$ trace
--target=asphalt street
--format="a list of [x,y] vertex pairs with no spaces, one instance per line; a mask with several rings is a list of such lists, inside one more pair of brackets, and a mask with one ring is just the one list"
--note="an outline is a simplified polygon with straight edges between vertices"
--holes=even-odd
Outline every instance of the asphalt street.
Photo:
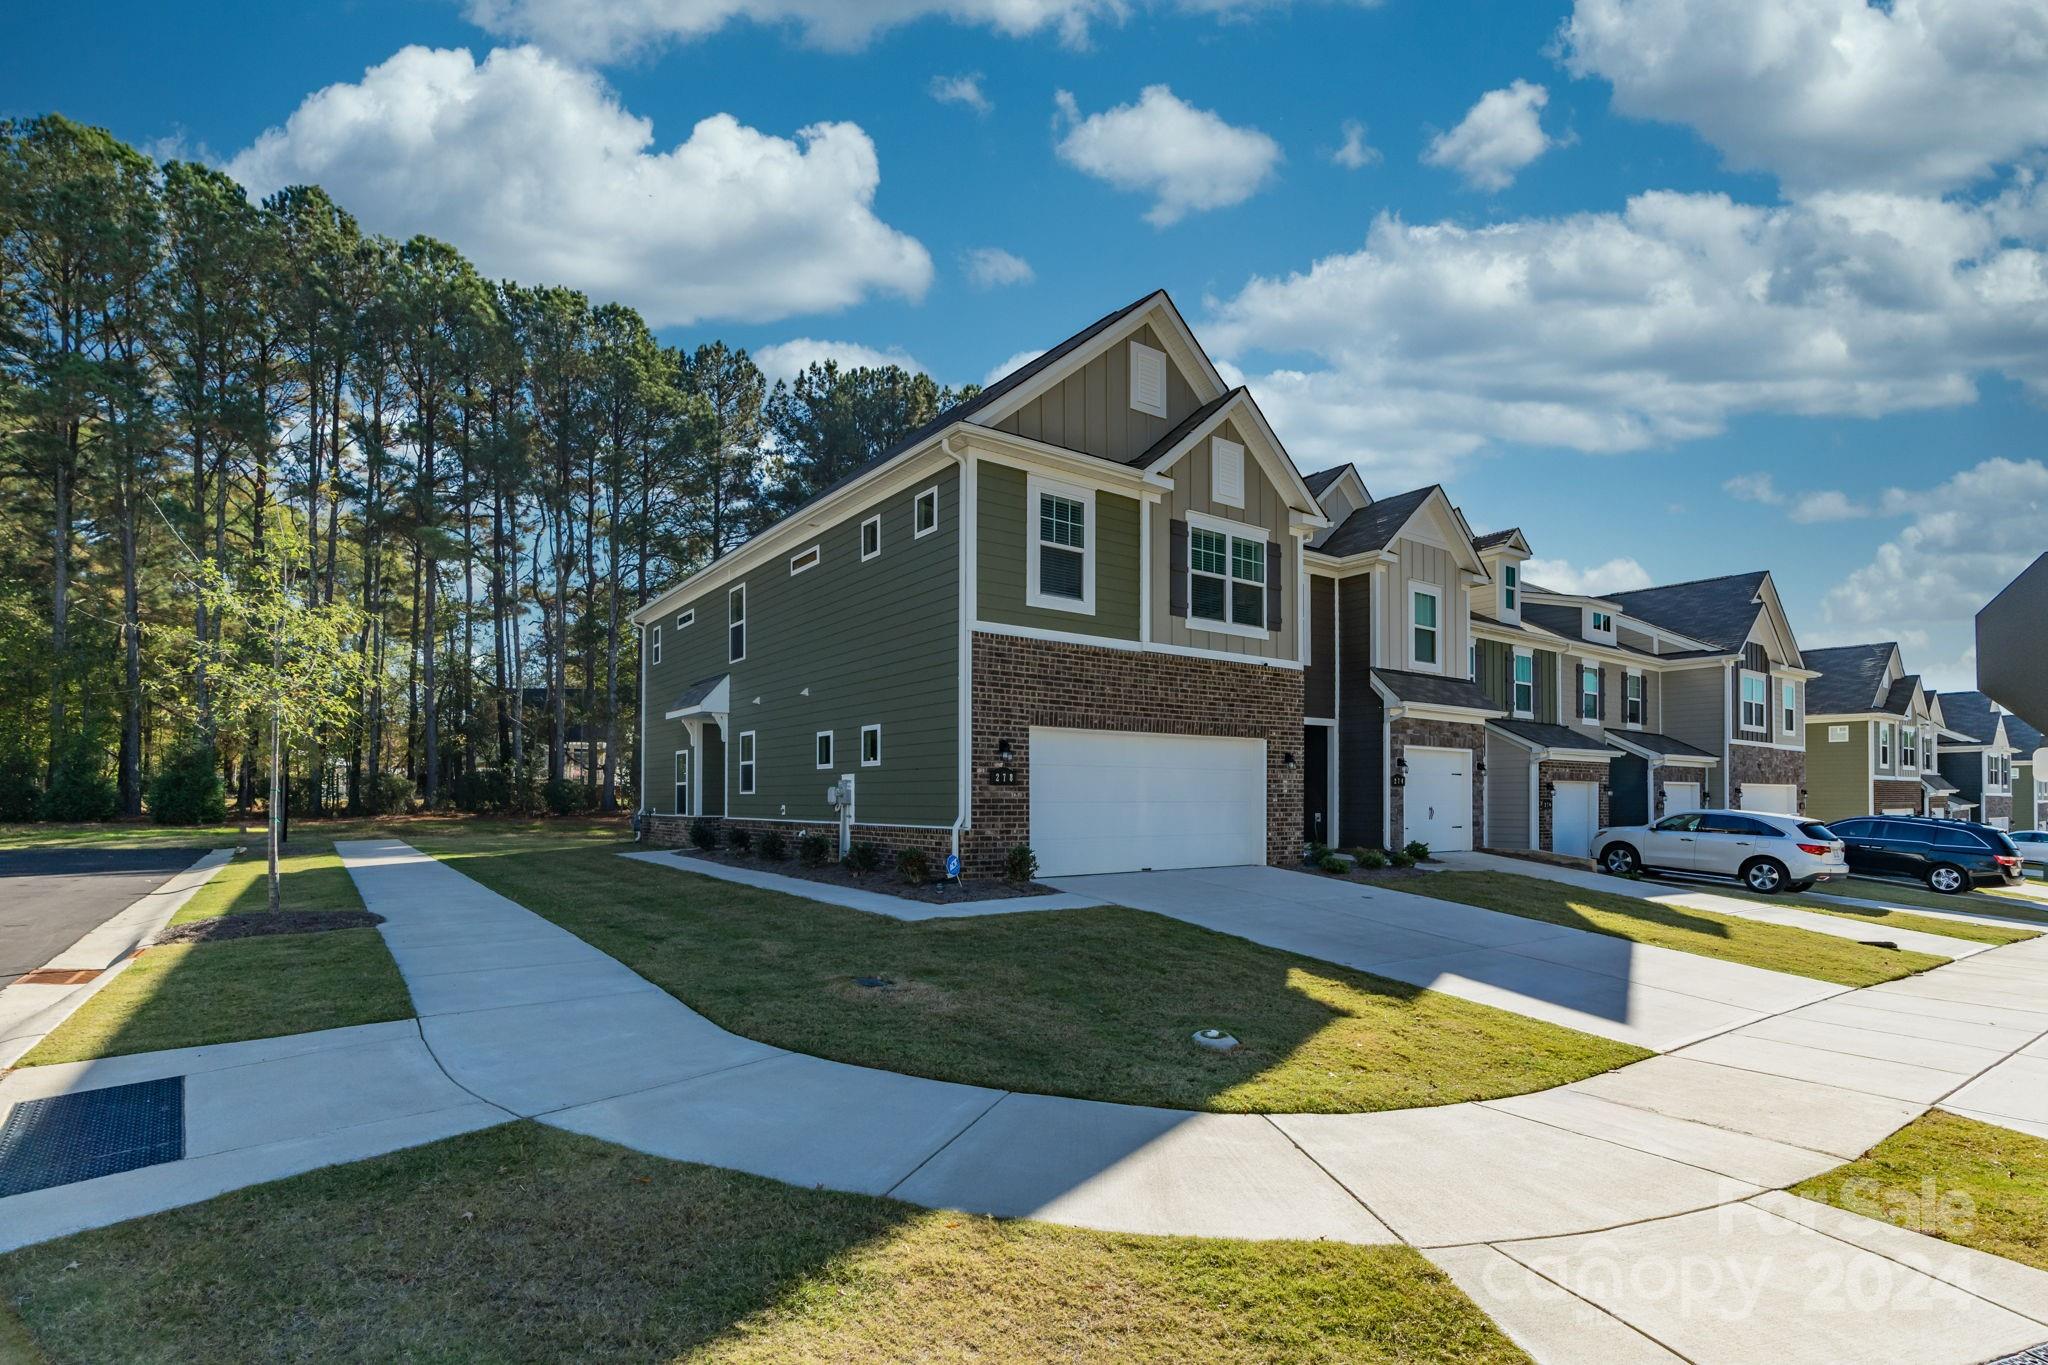
[[204,850],[197,847],[156,847],[139,849],[43,849],[0,852],[0,989],[23,974],[37,969],[95,927],[154,890],[194,862]]

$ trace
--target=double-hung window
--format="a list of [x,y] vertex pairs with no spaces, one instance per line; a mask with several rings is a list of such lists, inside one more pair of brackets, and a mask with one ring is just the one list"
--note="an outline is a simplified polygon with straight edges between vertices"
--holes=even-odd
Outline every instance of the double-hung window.
[[1438,587],[1410,584],[1409,591],[1410,613],[1410,662],[1413,667],[1430,671],[1441,671],[1442,595]]
[[1798,700],[1797,685],[1793,680],[1781,680],[1781,704],[1783,733],[1788,736],[1794,735],[1797,730]]
[[738,662],[745,659],[747,639],[747,600],[745,584],[740,584],[730,589],[728,597],[729,642],[729,662]]
[[753,795],[756,790],[756,734],[753,730],[739,733],[737,751],[739,792],[744,795]]
[[1887,722],[1878,725],[1878,760],[1880,768],[1889,769],[1892,764],[1892,725]]
[[1760,674],[1744,673],[1740,681],[1740,725],[1745,731],[1766,732],[1768,727],[1768,679]]
[[1644,676],[1638,672],[1631,672],[1626,675],[1625,689],[1626,723],[1631,726],[1642,726],[1645,721]]
[[935,486],[918,494],[914,502],[913,521],[913,538],[920,538],[937,530],[939,518],[939,489]]
[[681,815],[689,814],[689,780],[691,759],[689,750],[678,750],[673,752],[674,814]]
[[869,724],[862,727],[860,734],[860,764],[864,767],[880,766],[882,759],[882,728],[880,724]]
[[1518,566],[1510,564],[1503,567],[1503,579],[1502,604],[1504,612],[1511,616],[1518,610],[1519,584],[1519,573]]
[[864,562],[878,556],[881,551],[881,515],[877,514],[864,520],[860,527],[860,559]]
[[1033,478],[1028,482],[1029,534],[1027,604],[1077,613],[1094,612],[1094,566],[1092,512],[1093,495],[1089,489]]
[[1917,763],[1919,742],[1916,726],[1905,726],[1902,730],[1900,746],[1900,763],[1902,768],[1914,768]]
[[1921,737],[1921,754],[1920,765],[1922,769],[1931,771],[1935,768],[1934,753],[1934,738],[1931,726]]
[[834,767],[834,733],[829,730],[815,733],[815,767],[821,771]]
[[653,665],[660,665],[662,657],[662,627],[658,624],[650,626],[649,649],[649,662]]
[[1259,631],[1266,629],[1267,546],[1264,538],[1239,536],[1218,526],[1190,524],[1188,547],[1188,612],[1191,625],[1207,622]]
[[1582,720],[1597,722],[1601,719],[1601,681],[1600,670],[1593,666],[1580,666],[1580,712]]
[[1532,653],[1517,648],[1513,656],[1512,697],[1512,709],[1516,717],[1534,717],[1534,662]]

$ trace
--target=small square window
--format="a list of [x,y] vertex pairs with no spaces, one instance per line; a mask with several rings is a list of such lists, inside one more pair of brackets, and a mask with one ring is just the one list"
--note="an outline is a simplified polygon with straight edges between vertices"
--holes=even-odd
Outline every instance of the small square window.
[[680,612],[675,619],[675,626],[679,631],[693,624],[695,617],[695,608]]
[[819,770],[829,769],[834,766],[834,734],[830,730],[817,732],[815,740],[815,764]]
[[862,522],[860,530],[860,559],[864,562],[878,556],[881,551],[881,518],[878,514]]
[[937,529],[939,518],[939,491],[936,486],[917,494],[914,506],[914,538],[920,538]]
[[882,761],[882,727],[878,724],[862,726],[860,737],[860,762],[863,767],[879,766]]
[[795,576],[817,566],[821,561],[821,547],[812,546],[790,557],[790,575]]

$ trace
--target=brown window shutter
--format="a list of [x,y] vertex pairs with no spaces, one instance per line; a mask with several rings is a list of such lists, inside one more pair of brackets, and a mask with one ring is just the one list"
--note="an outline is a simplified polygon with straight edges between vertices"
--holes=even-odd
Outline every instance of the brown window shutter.
[[1266,608],[1268,629],[1277,632],[1283,628],[1282,603],[1282,571],[1281,548],[1279,543],[1268,541],[1267,549]]
[[1170,613],[1176,617],[1185,617],[1188,610],[1189,529],[1186,521],[1177,519],[1170,522]]

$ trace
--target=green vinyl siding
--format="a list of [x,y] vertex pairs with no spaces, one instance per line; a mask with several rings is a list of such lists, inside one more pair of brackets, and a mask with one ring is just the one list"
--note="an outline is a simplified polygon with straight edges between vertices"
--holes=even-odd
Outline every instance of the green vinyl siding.
[[1090,615],[1027,605],[1027,555],[1036,548],[1031,526],[1027,524],[1027,476],[1025,470],[982,461],[978,466],[977,616],[990,622],[1125,640],[1139,639],[1140,567],[1140,506],[1137,500],[1098,490],[1094,496],[1095,612]]
[[[1823,821],[1870,814],[1872,758],[1870,724],[1867,720],[1832,724],[1815,722],[1808,725],[1805,764],[1808,815]],[[1849,734],[1844,742],[1829,742],[1829,731],[1844,728]]]
[[2041,793],[2034,777],[2035,765],[2029,764],[2014,764],[2012,779],[2012,806],[2011,829],[2032,829],[2040,827],[2039,801]]
[[[1506,642],[1480,638],[1478,642],[1478,675],[1475,681],[1491,702],[1513,714],[1512,663],[1514,647]],[[1526,718],[1547,723],[1557,723],[1556,677],[1556,655],[1547,651],[1531,650],[1534,673],[1534,715]]]
[[[693,599],[697,623],[677,634],[672,609],[664,621],[664,655],[649,681],[649,751],[663,767],[689,741],[681,723],[662,718],[691,683],[729,671],[731,709],[723,745],[707,744],[707,764],[720,770],[704,782],[707,812],[718,813],[713,794],[724,796],[726,815],[828,822],[835,818],[824,793],[842,772],[856,775],[856,816],[861,823],[950,826],[958,811],[959,485],[957,471],[950,467],[874,503],[867,503],[807,540],[794,540],[747,573],[747,657],[728,664],[727,585]],[[939,527],[921,538],[913,535],[913,501],[934,484],[939,488]],[[755,733],[756,790],[742,794],[738,771],[739,734]],[[882,516],[881,554],[865,562],[860,559],[860,523],[879,512]],[[883,761],[873,768],[859,765],[860,729],[881,724]],[[830,729],[834,735],[833,767],[816,768],[815,733]],[[792,577],[789,558],[815,545],[823,551],[818,565]],[[667,778],[650,788],[651,810],[666,811],[674,802]]]

